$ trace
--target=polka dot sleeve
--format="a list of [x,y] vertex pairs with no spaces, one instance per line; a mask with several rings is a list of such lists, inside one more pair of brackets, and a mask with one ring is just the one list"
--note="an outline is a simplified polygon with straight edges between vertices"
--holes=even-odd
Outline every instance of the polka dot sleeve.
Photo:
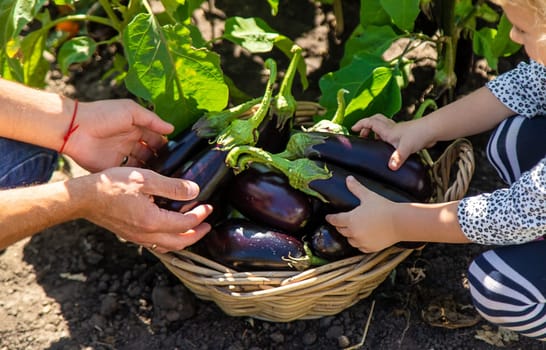
[[532,60],[528,63],[522,62],[515,68],[499,76],[486,84],[490,91],[505,105],[516,113],[528,118],[531,118],[537,115],[546,115],[546,67]]
[[458,219],[462,230],[468,239],[475,243],[501,245],[519,244],[531,241],[546,234],[546,157],[531,170],[523,174],[521,178],[508,188],[498,190],[492,193],[468,197],[460,201],[458,208]]

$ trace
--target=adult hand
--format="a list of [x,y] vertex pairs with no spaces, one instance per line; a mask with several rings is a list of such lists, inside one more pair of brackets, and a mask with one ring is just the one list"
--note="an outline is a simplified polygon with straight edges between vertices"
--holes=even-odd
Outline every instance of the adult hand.
[[388,165],[391,170],[398,170],[410,155],[426,147],[431,147],[436,142],[430,139],[430,133],[425,124],[424,119],[396,123],[396,122],[380,114],[375,115],[367,118],[363,118],[353,125],[352,130],[359,133],[360,137],[366,137],[374,131],[375,137],[391,144],[395,149],[390,158]]
[[346,237],[351,245],[366,253],[379,251],[392,245],[400,241],[397,236],[392,217],[394,203],[386,199],[371,191],[361,184],[354,177],[348,176],[346,182],[348,189],[359,199],[361,204],[354,209],[348,212],[327,215],[325,220],[336,227],[337,231]]
[[71,157],[82,167],[92,172],[100,171],[112,167],[122,165],[142,167],[156,149],[160,148],[166,141],[165,135],[173,132],[173,126],[159,118],[156,114],[146,109],[129,99],[118,99],[116,100],[104,100],[93,102],[79,103],[75,123],[78,127],[71,135],[65,147],[65,153]]
[[182,249],[196,242],[210,230],[210,224],[202,222],[212,211],[212,205],[199,205],[185,212],[175,212],[160,208],[153,202],[153,196],[160,196],[176,200],[190,200],[195,198],[199,192],[197,185],[189,181],[166,177],[146,169],[123,167],[116,167],[94,174],[77,178],[71,181],[84,183],[83,194],[88,196],[83,207],[83,217],[92,222],[109,230],[124,239],[149,248],[153,248],[160,252]]

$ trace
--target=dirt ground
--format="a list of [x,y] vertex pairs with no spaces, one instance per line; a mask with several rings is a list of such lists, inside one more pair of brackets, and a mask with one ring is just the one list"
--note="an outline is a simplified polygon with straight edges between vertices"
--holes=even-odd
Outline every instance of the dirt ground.
[[[198,299],[154,256],[132,244],[120,242],[114,235],[82,219],[54,227],[10,247],[0,255],[0,350],[47,349],[131,349],[223,349],[228,350],[251,349],[341,349],[350,347],[366,349],[442,349],[546,349],[545,345],[499,329],[480,319],[472,307],[465,281],[466,269],[474,257],[486,248],[473,245],[428,244],[423,250],[411,253],[370,296],[336,315],[313,320],[300,320],[283,323],[269,322],[247,317],[231,317],[222,312],[214,303]],[[317,78],[326,72],[334,70],[341,51],[339,42],[331,36],[333,15],[328,8],[321,9],[309,2],[282,7],[284,22],[271,17],[266,5],[259,14],[250,4],[237,7],[237,15],[244,16],[250,14],[264,18],[273,28],[279,28],[305,49],[305,57],[309,67],[310,88],[297,98],[315,100],[318,96]],[[98,59],[74,71],[70,79],[53,72],[48,88],[85,101],[129,96],[123,88],[99,79],[108,64]],[[250,94],[261,89],[262,83],[256,79],[261,64],[252,57],[238,50],[223,63],[225,71]],[[486,160],[484,150],[487,134],[470,138],[474,145],[477,168],[468,195],[491,191],[503,185]],[[221,30],[222,15],[231,16],[228,5],[217,1],[217,7],[226,10],[225,14],[210,10],[201,13],[211,33]],[[416,75],[415,92],[431,77],[424,68]],[[476,73],[465,88],[467,92],[483,83],[484,76]],[[79,176],[84,172],[74,167],[71,176]],[[406,104],[411,105],[411,94],[407,94]],[[54,181],[67,175],[56,173]],[[350,12],[352,2],[346,2]],[[233,49],[226,45],[225,53]]]

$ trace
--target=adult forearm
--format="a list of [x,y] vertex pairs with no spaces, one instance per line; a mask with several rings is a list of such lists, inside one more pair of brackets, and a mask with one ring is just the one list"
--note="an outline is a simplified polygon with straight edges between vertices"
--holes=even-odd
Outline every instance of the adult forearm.
[[503,120],[515,113],[499,101],[491,92],[488,88],[483,87],[464,97],[426,116],[423,120],[427,123],[427,127],[434,141],[447,141],[462,137],[478,134],[492,129],[496,126]]
[[74,107],[74,101],[56,94],[27,87],[18,83],[0,79],[0,136],[57,150],[62,146],[63,138],[70,123]]
[[400,239],[402,241],[440,242],[447,243],[466,243],[470,242],[467,237],[463,234],[457,218],[458,200],[453,202],[433,204],[407,203],[399,203],[395,204],[393,216],[395,231],[399,233]]
[[34,186],[0,191],[0,249],[11,244],[57,224],[77,218],[83,201],[77,198],[85,198],[84,192],[79,190],[80,186],[74,184],[75,180],[71,180],[64,182],[57,182]]

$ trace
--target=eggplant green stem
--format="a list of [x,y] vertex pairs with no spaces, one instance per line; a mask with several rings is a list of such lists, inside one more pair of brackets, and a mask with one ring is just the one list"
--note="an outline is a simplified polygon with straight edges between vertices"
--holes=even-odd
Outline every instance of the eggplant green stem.
[[325,142],[327,135],[323,133],[297,132],[292,134],[288,142],[284,151],[276,155],[291,160],[307,157],[307,150],[313,146]]
[[277,71],[276,62],[271,59],[267,59],[265,65],[270,71],[269,79],[259,108],[250,118],[244,120],[238,119],[233,120],[221,133],[216,140],[216,143],[224,150],[228,150],[239,145],[255,145],[258,140],[258,127],[266,116],[271,103],[273,88],[277,75]]
[[344,95],[350,92],[345,89],[339,89],[337,93],[337,100],[338,106],[335,114],[331,121],[326,119],[321,120],[309,128],[303,130],[307,132],[323,132],[339,134],[347,135],[350,133],[347,129],[343,124],[346,110],[345,105]]
[[306,158],[291,160],[286,159],[278,155],[269,153],[260,148],[252,146],[236,146],[231,149],[226,157],[226,162],[227,166],[233,168],[236,174],[245,170],[254,162],[262,164],[279,171],[287,177],[291,186],[307,194],[318,198],[327,204],[328,201],[321,194],[311,189],[309,185],[312,181],[329,179],[333,174],[327,168],[318,166],[316,162]]
[[243,103],[221,111],[205,113],[200,119],[196,121],[192,127],[193,130],[197,130],[198,135],[201,137],[210,138],[215,137],[233,121],[241,116],[261,101],[261,98],[254,98]]
[[[431,99],[426,99],[419,107],[415,114],[414,115],[413,119],[415,120],[423,117],[423,116],[425,112],[428,108],[433,108],[431,109],[436,110],[438,107],[435,101]],[[419,152],[421,157],[425,163],[429,166],[432,166],[434,163],[430,154],[426,149],[424,149]]]
[[286,123],[293,117],[297,109],[297,102],[292,93],[292,89],[294,78],[295,77],[301,56],[302,49],[298,46],[294,45],[291,50],[293,55],[280,87],[279,92],[274,98],[271,107],[270,114],[277,117],[277,128],[283,128]]
[[313,254],[307,242],[304,242],[303,247],[305,255],[301,257],[294,257],[290,256],[281,258],[285,261],[288,262],[290,266],[291,266],[297,270],[302,271],[307,269],[313,266],[319,266],[324,265],[331,262],[327,260],[317,256]]

